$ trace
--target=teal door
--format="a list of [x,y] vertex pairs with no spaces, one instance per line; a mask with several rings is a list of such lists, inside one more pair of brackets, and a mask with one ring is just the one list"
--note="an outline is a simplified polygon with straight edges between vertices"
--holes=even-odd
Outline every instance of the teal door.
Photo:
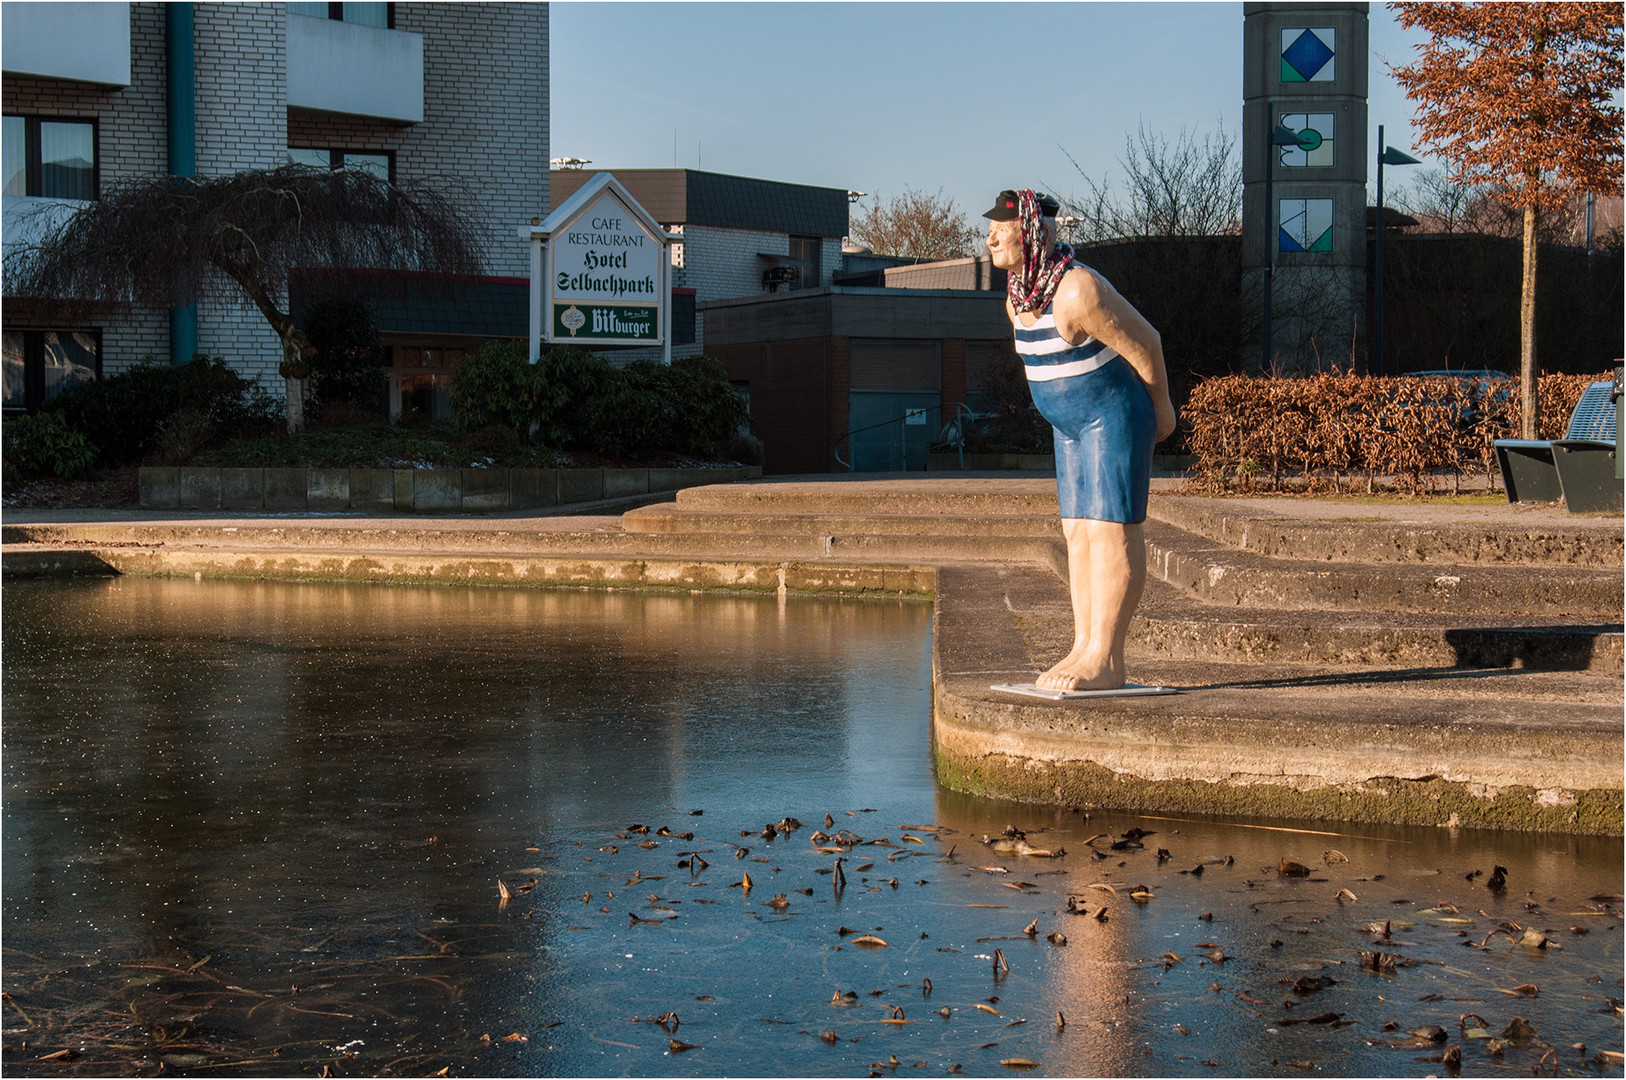
[[917,471],[925,469],[928,448],[940,427],[939,410],[940,394],[936,391],[851,390],[849,396],[850,459],[854,471]]

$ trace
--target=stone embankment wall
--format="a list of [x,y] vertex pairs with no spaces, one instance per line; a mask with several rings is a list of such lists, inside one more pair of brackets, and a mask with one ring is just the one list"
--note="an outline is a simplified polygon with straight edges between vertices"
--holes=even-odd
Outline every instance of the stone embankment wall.
[[540,469],[467,468],[427,469],[143,467],[139,473],[140,507],[146,509],[274,511],[469,512],[534,509],[671,491],[761,475],[758,467],[670,469],[666,468]]

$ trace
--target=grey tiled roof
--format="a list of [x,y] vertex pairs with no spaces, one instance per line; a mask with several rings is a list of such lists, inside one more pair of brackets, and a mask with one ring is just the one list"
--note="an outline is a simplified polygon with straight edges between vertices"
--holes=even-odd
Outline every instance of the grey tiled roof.
[[[847,235],[849,202],[844,190],[682,169],[608,170],[655,219],[667,225],[692,224],[831,237]],[[554,170],[550,175],[552,202],[557,206],[595,175],[594,170]]]

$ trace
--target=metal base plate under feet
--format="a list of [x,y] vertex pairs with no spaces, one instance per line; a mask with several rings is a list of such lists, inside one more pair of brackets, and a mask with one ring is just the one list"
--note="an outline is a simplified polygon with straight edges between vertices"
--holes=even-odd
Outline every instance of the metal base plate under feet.
[[1060,690],[1040,688],[1034,683],[1018,683],[1014,684],[997,684],[990,686],[993,690],[1052,700],[1064,700],[1171,695],[1179,693],[1178,689],[1172,687],[1135,684],[1130,683],[1116,689],[1076,690]]

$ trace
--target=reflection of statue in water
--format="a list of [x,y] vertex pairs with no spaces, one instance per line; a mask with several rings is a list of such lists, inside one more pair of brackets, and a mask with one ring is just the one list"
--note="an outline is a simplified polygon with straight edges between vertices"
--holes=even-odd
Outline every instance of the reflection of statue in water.
[[1114,689],[1125,685],[1124,654],[1128,625],[1144,587],[1146,568],[1144,532],[1153,445],[1173,432],[1176,424],[1158,332],[1095,271],[1072,260],[1072,248],[1055,242],[1055,202],[1030,190],[1003,191],[986,215],[990,220],[988,244],[994,266],[1008,270],[1008,309],[1034,403],[1054,428],[1059,503],[1069,562],[1069,584],[1075,622],[1074,646],[1065,658],[1035,680],[1037,687],[1054,690]]

